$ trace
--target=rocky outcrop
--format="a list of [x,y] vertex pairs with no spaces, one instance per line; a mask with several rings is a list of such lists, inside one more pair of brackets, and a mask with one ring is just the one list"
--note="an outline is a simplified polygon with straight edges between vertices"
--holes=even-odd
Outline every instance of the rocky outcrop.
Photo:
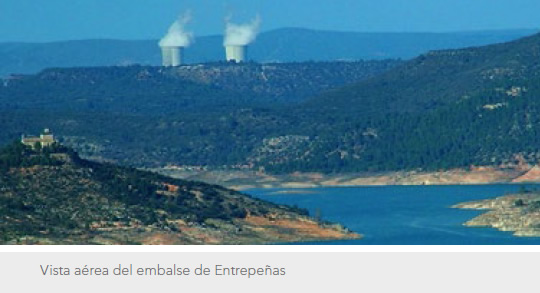
[[534,193],[521,194],[506,196],[494,199],[460,204],[455,206],[455,208],[480,210],[488,210],[487,212],[465,223],[464,226],[475,227],[491,227],[503,231],[513,232],[515,236],[530,237],[540,237],[540,194]]
[[511,181],[514,183],[534,182],[540,182],[540,168],[539,166],[535,166],[527,172],[521,176],[518,177]]

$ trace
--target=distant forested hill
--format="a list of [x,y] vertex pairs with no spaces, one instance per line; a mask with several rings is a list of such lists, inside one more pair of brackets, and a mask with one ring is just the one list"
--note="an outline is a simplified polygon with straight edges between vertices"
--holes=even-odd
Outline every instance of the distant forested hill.
[[484,90],[493,88],[501,84],[511,84],[517,80],[529,80],[538,76],[540,60],[539,34],[512,42],[475,48],[433,51],[423,54],[400,67],[387,72],[376,78],[367,80],[333,91],[324,94],[320,97],[309,102],[314,108],[329,110],[333,108],[342,111],[356,111],[365,114],[372,111],[399,112],[419,111],[429,109],[434,109],[442,105],[447,105]]
[[333,171],[399,170],[408,169],[442,169],[475,165],[492,165],[511,164],[522,158],[533,165],[540,160],[540,85],[540,34],[512,42],[469,49],[435,51],[423,55],[377,77],[324,94],[301,105],[301,113],[311,113],[301,120],[317,117],[318,133],[311,132],[310,138],[297,153],[310,154],[300,159],[290,156],[289,162],[274,164],[280,170],[307,169]]
[[263,65],[254,63],[233,64],[224,62],[172,68],[141,66],[111,67],[63,68],[47,69],[36,75],[14,76],[5,80],[0,88],[0,109],[27,109],[32,108],[66,110],[94,110],[125,113],[166,114],[190,111],[209,111],[273,105],[280,103],[298,102],[314,96],[325,90],[332,89],[377,75],[403,63],[397,60],[382,60],[378,61],[281,63]]
[[[459,33],[363,33],[320,31],[304,29],[280,29],[260,34],[258,39],[250,48],[250,58],[259,62],[287,62],[380,59],[410,59],[430,50],[449,49],[485,45],[513,40],[528,35],[533,34],[536,30],[518,30]],[[139,41],[99,40],[71,41],[47,43],[0,43],[0,77],[15,73],[35,73],[45,68],[55,67],[105,66],[139,64],[144,65],[160,65],[160,52],[157,46],[157,40]],[[195,44],[186,50],[186,61],[190,63],[213,62],[225,59],[221,36],[198,37]]]

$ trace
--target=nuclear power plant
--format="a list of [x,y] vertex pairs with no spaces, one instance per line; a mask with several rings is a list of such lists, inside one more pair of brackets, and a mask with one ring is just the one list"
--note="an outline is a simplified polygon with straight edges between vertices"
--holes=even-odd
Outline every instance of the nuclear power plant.
[[244,62],[247,60],[247,46],[233,45],[227,45],[229,46],[225,46],[226,54],[226,61],[239,63]]
[[[227,18],[223,43],[225,50],[225,60],[228,62],[242,63],[248,61],[248,45],[253,42],[256,38],[260,24],[260,19],[258,16],[249,23],[237,24],[230,22]],[[191,45],[193,37],[192,33],[185,30],[185,26],[191,21],[191,14],[188,10],[184,15],[180,17],[170,26],[167,34],[160,40],[159,45],[161,49],[162,57],[162,65],[166,67],[175,67],[184,64],[184,49]]]
[[166,67],[170,67],[170,66],[174,67],[179,66],[183,64],[183,61],[184,47],[179,47],[161,46],[162,56],[162,65]]

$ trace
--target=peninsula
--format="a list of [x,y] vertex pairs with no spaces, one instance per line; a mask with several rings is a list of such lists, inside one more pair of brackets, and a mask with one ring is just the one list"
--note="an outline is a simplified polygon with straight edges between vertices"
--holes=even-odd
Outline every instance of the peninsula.
[[540,237],[540,192],[525,190],[525,188],[522,192],[493,199],[459,204],[453,207],[464,209],[485,210],[486,212],[475,218],[463,224],[470,227],[490,227],[505,231],[513,232],[515,236],[528,237]]

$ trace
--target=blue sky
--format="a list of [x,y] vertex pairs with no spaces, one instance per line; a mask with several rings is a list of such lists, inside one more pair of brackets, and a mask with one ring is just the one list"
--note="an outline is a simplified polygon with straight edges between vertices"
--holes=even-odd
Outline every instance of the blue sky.
[[540,0],[534,0],[355,0],[171,0],[0,0],[0,41],[48,41],[96,38],[139,39],[160,38],[170,24],[181,11],[191,8],[194,18],[190,28],[198,35],[220,34],[223,29],[223,18],[231,14],[238,20],[246,20],[259,13],[263,19],[262,30],[268,30],[285,27],[299,27],[329,30],[373,32],[439,32],[473,30],[526,28],[540,28]]

